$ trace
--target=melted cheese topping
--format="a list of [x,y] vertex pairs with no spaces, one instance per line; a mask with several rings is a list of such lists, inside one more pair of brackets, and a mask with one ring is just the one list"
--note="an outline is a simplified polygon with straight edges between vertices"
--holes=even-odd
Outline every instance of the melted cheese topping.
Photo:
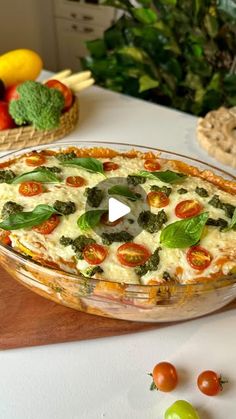
[[[68,216],[62,216],[56,229],[49,235],[45,236],[32,229],[23,229],[11,231],[12,246],[23,252],[24,248],[29,249],[30,253],[58,264],[62,269],[75,273],[79,271],[83,273],[90,265],[84,260],[77,259],[74,251],[71,246],[64,247],[60,243],[60,237],[65,236],[74,239],[83,233],[95,239],[98,244],[102,244],[102,238],[92,230],[86,232],[80,231],[76,221],[85,210],[86,203],[85,188],[95,186],[105,178],[102,174],[92,173],[78,167],[62,167],[55,156],[49,156],[44,166],[59,166],[63,171],[58,175],[62,179],[62,183],[52,184],[44,184],[45,188],[44,193],[31,197],[24,197],[18,191],[19,185],[0,184],[0,214],[6,201],[13,201],[23,206],[24,211],[32,211],[39,204],[53,205],[55,200],[66,201],[73,201],[76,205],[76,212]],[[162,247],[159,253],[160,257],[160,262],[157,270],[148,272],[140,278],[135,272],[134,268],[122,266],[117,257],[117,250],[121,243],[114,242],[109,246],[107,257],[100,265],[104,273],[98,273],[95,277],[123,283],[140,283],[147,284],[151,281],[164,282],[163,273],[167,271],[173,279],[181,283],[195,282],[203,276],[208,277],[220,271],[227,275],[235,265],[236,251],[236,232],[232,230],[228,232],[221,232],[218,227],[205,227],[203,236],[200,242],[201,246],[210,251],[213,259],[209,267],[202,272],[191,268],[186,257],[187,249],[173,249]],[[208,203],[212,196],[218,194],[221,201],[232,204],[236,206],[236,197],[225,192],[208,182],[189,175],[186,179],[176,184],[166,184],[158,180],[147,179],[145,183],[141,185],[146,193],[150,192],[152,185],[157,185],[161,187],[165,185],[172,188],[169,205],[164,208],[168,218],[166,225],[178,220],[175,214],[175,208],[178,203],[184,200],[191,199],[197,200],[202,206],[204,211],[208,211],[211,218],[222,218],[230,222],[222,209],[215,208]],[[118,156],[111,160],[119,165],[119,169],[105,173],[108,179],[114,177],[125,177],[129,174],[134,174],[143,169],[143,160],[139,158],[129,158]],[[135,243],[145,245],[152,254],[160,245],[160,232],[152,234],[144,230],[134,239]],[[26,164],[24,156],[9,167],[18,175],[33,170]],[[67,186],[65,181],[68,176],[81,176],[87,181],[85,186],[77,188]],[[107,232],[118,232],[122,230],[127,230],[132,233],[132,227],[125,216],[123,222],[114,227],[106,227]],[[129,202],[132,212],[132,218],[137,220],[140,210],[139,201]],[[195,192],[196,186],[206,188],[210,197],[201,197]],[[162,171],[169,169],[173,170],[171,164],[160,159]],[[180,195],[177,191],[182,187],[188,190],[187,194]],[[152,213],[157,213],[161,209],[151,208]],[[225,258],[223,266],[219,262],[219,258]],[[108,159],[98,159],[103,162]],[[102,202],[99,208],[104,208]]]

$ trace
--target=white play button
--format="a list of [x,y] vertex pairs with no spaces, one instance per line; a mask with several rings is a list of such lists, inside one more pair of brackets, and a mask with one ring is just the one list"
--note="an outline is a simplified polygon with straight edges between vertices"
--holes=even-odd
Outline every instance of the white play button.
[[113,222],[122,217],[130,213],[130,207],[124,204],[118,200],[114,198],[109,198],[108,207],[108,218],[109,222]]

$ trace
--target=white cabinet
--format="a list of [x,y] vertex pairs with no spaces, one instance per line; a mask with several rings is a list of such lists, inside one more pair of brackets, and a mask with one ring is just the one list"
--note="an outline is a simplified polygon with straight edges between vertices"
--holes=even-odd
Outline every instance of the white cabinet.
[[[56,32],[58,55],[58,69],[70,68],[75,71],[77,71],[81,69],[80,59],[88,54],[85,44],[86,41],[102,37],[103,33],[111,24],[115,16],[114,9],[105,6],[93,5],[81,1],[73,0],[54,0],[54,11],[56,26]],[[86,0],[90,2],[94,2],[97,0]]]

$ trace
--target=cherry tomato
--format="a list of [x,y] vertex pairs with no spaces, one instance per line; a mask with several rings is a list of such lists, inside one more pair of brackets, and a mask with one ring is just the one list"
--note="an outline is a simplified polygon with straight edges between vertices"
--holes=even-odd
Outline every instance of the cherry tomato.
[[60,217],[57,215],[55,214],[50,217],[50,218],[39,225],[32,228],[40,234],[47,235],[53,232],[53,230],[57,227],[60,222]]
[[169,197],[164,193],[160,191],[155,192],[155,191],[148,193],[147,197],[147,201],[149,205],[155,208],[159,208],[166,207],[169,203]]
[[36,167],[41,165],[45,163],[46,161],[46,157],[41,154],[39,154],[35,152],[35,153],[30,154],[26,159],[26,164],[30,166]]
[[122,223],[123,217],[119,218],[116,220],[112,222],[109,221],[108,216],[108,212],[107,212],[103,214],[101,218],[101,223],[107,226],[108,226],[112,227],[118,225],[121,221]]
[[0,104],[0,131],[3,130],[10,129],[15,127],[15,125],[14,121],[9,113],[8,107],[8,103],[1,101]]
[[178,382],[178,377],[176,369],[171,363],[167,362],[161,362],[156,365],[153,370],[152,375],[153,381],[157,390],[164,392],[169,392],[173,391],[176,387]]
[[103,163],[103,167],[104,171],[112,171],[116,170],[120,167],[119,164],[118,164],[114,162],[108,161]]
[[68,176],[66,180],[66,184],[71,187],[79,187],[84,186],[86,182],[84,178],[79,176]]
[[97,265],[103,262],[105,259],[107,255],[107,248],[101,245],[97,244],[90,244],[85,247],[83,251],[83,256],[86,261],[91,265]]
[[203,270],[207,268],[211,263],[212,259],[212,256],[209,251],[200,246],[193,246],[188,250],[187,254],[187,258],[188,262],[193,269],[199,270]]
[[4,244],[5,245],[9,245],[7,246],[11,245],[11,240],[9,236],[11,232],[10,231],[6,231],[2,230],[4,231],[0,231],[0,243]]
[[17,89],[20,84],[15,84],[6,88],[4,99],[6,102],[10,102],[11,100],[15,100],[19,99],[19,95],[20,96],[17,90]]
[[161,167],[159,162],[157,160],[153,159],[146,159],[144,163],[144,168],[148,171],[153,172],[159,170],[160,170]]
[[73,101],[73,95],[71,89],[64,84],[57,80],[49,80],[44,84],[50,88],[53,88],[60,91],[62,94],[64,98],[64,110],[68,110],[71,106]]
[[188,402],[184,400],[179,400],[174,403],[166,410],[165,414],[164,419],[200,419],[198,414],[194,407]]
[[41,194],[42,192],[43,194],[43,187],[41,183],[37,182],[30,181],[26,181],[26,182],[21,183],[19,187],[19,193],[24,196],[27,197],[29,197]]
[[210,370],[206,370],[208,371],[203,371],[198,377],[197,381],[197,385],[200,391],[204,394],[210,396],[214,396],[218,394],[219,392],[223,390],[223,384],[227,382],[228,381],[223,381],[219,375],[215,372]]
[[201,204],[197,201],[193,200],[184,200],[186,201],[182,201],[178,204],[177,205],[175,209],[175,213],[177,217],[183,219],[192,217],[199,214],[201,212],[202,208]]
[[143,264],[148,260],[151,255],[150,251],[145,247],[135,243],[129,242],[120,246],[117,251],[117,256],[120,263],[125,266],[131,267],[135,267]]

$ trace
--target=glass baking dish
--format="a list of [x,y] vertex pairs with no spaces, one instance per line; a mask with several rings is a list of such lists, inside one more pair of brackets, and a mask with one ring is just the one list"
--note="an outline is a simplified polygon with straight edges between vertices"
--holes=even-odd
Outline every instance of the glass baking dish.
[[[190,319],[204,315],[221,308],[233,300],[236,296],[236,273],[225,275],[216,280],[211,280],[198,283],[184,284],[136,285],[114,282],[90,278],[86,278],[81,275],[75,275],[48,267],[43,266],[24,255],[18,253],[10,247],[0,244],[0,263],[11,276],[31,290],[44,297],[66,306],[92,314],[114,318],[136,321],[157,322],[177,321]],[[211,170],[216,174],[225,178],[236,181],[236,177],[231,174],[198,160],[179,154],[153,148],[120,143],[75,141],[68,143],[50,144],[36,148],[35,147],[8,154],[0,158],[0,163],[34,150],[50,149],[55,150],[66,148],[70,146],[93,147],[106,147],[120,151],[139,150],[143,152],[147,151],[160,152],[162,158],[181,160],[202,170]]]

